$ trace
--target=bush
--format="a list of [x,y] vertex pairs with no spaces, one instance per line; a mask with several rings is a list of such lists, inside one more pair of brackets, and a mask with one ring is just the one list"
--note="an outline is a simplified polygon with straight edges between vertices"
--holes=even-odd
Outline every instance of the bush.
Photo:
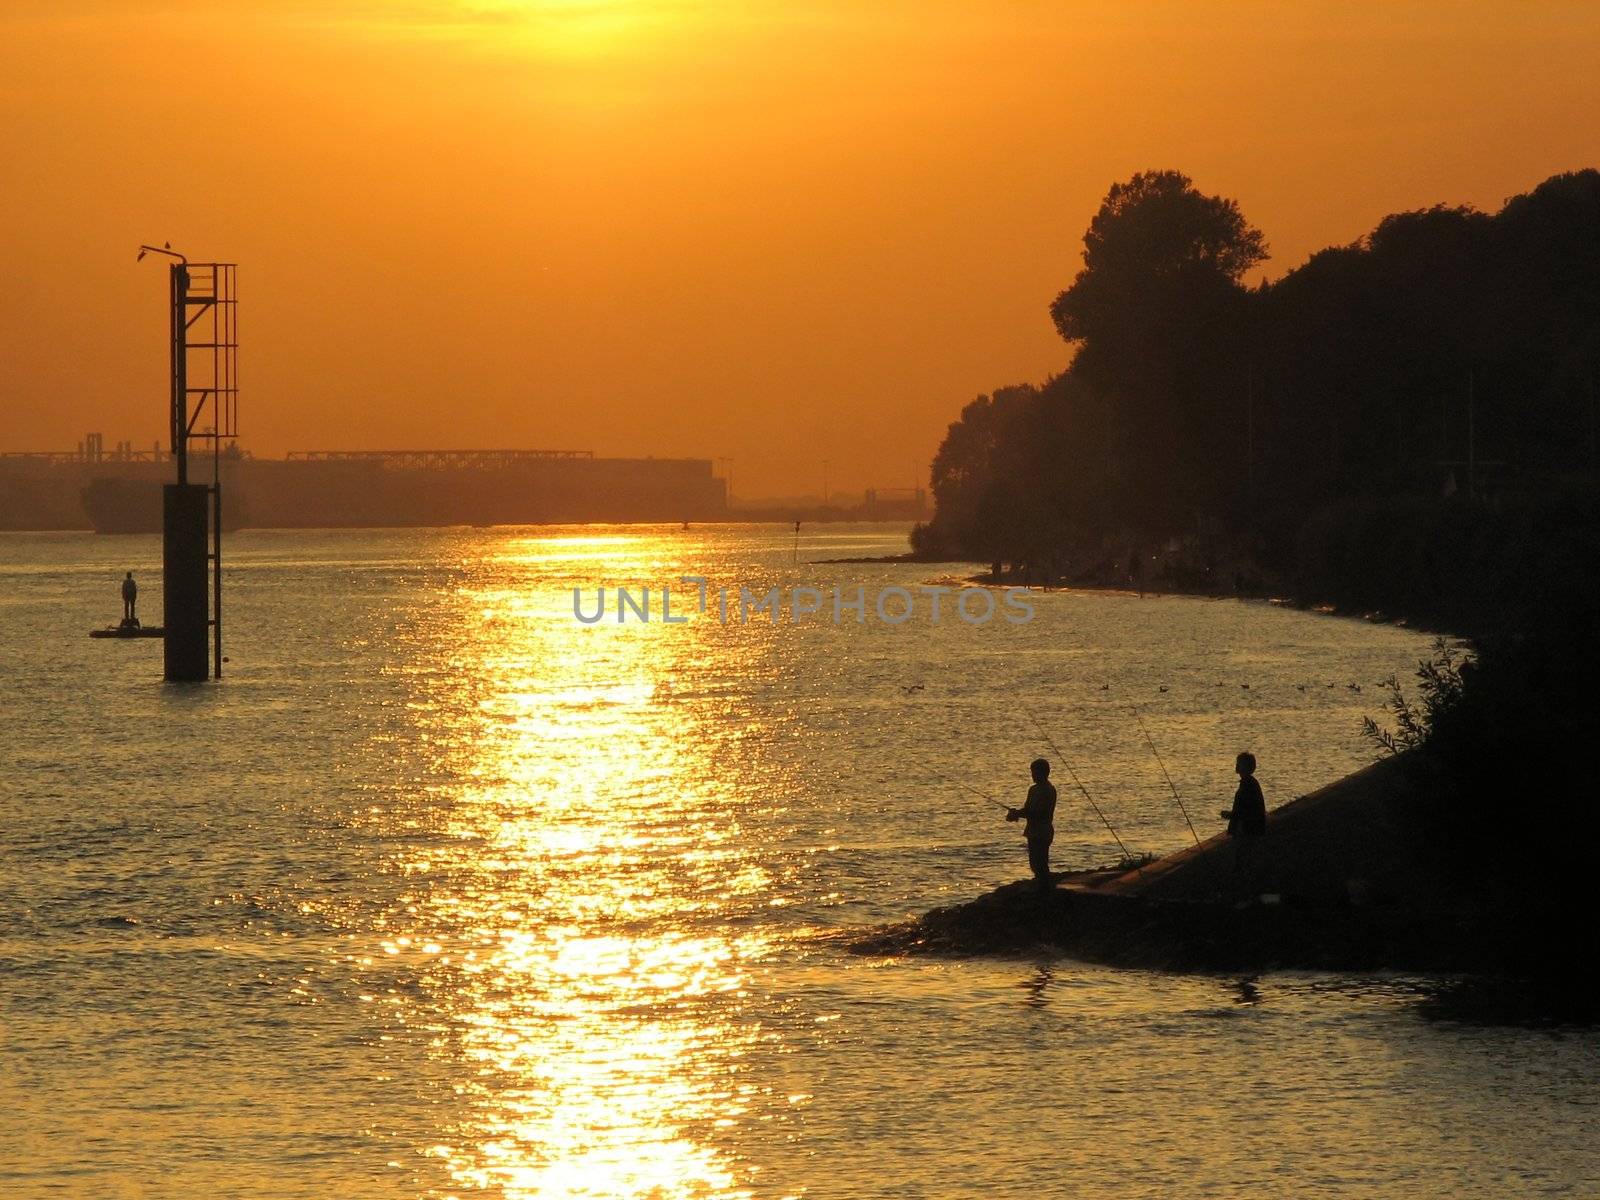
[[1391,731],[1368,718],[1365,731],[1389,753],[1409,750],[1424,819],[1433,825],[1433,843],[1504,928],[1510,961],[1529,972],[1560,971],[1572,953],[1564,932],[1600,918],[1600,898],[1591,881],[1597,830],[1591,757],[1600,725],[1600,640],[1590,610],[1567,599],[1524,609],[1515,630],[1481,640],[1472,659],[1442,642],[1418,670],[1419,699],[1413,704],[1395,683],[1387,708],[1395,720]]
[[1395,730],[1382,727],[1370,717],[1363,717],[1363,734],[1391,755],[1426,747],[1440,722],[1446,722],[1461,702],[1464,688],[1463,670],[1466,666],[1461,651],[1442,637],[1434,642],[1432,657],[1419,662],[1417,672],[1421,697],[1419,704],[1413,705],[1407,698],[1397,678],[1392,676],[1385,682],[1391,696],[1384,706],[1394,717]]

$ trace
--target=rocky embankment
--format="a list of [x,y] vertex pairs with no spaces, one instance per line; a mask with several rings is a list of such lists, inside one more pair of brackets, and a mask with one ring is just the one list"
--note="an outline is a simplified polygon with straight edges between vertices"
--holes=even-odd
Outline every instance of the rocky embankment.
[[1249,866],[1238,866],[1230,840],[1221,836],[1133,870],[1058,875],[1054,889],[1041,896],[1030,881],[1009,884],[974,900],[875,931],[854,944],[859,953],[976,955],[1057,952],[1095,962],[1165,970],[1287,969],[1457,971],[1492,970],[1503,939],[1490,912],[1475,901],[1470,884],[1448,875],[1430,844],[1413,765],[1390,759],[1272,811],[1268,831]]

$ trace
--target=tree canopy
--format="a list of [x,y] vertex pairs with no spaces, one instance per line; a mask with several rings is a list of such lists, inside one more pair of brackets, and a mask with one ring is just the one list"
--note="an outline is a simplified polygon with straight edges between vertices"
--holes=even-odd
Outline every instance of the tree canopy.
[[1051,315],[1061,336],[1069,342],[1090,341],[1098,335],[1116,336],[1144,303],[1160,303],[1168,295],[1202,291],[1237,282],[1245,272],[1262,261],[1268,253],[1264,234],[1247,223],[1234,200],[1200,194],[1189,177],[1175,170],[1140,172],[1125,183],[1114,183],[1084,235],[1084,268],[1051,305]]
[[1586,170],[1553,177],[1492,213],[1442,205],[1388,216],[1358,242],[1321,251],[1275,280],[1248,287],[1243,277],[1266,258],[1267,242],[1231,199],[1205,194],[1180,171],[1145,171],[1112,186],[1084,234],[1083,267],[1050,306],[1051,319],[1074,353],[1064,373],[1035,387],[1003,388],[968,405],[951,426],[933,470],[937,517],[917,535],[921,546],[986,559],[1068,554],[1074,561],[1221,528],[1249,541],[1266,564],[1287,570],[1308,520],[1329,505],[1380,498],[1527,488],[1555,478],[1594,477],[1600,462],[1600,172]]

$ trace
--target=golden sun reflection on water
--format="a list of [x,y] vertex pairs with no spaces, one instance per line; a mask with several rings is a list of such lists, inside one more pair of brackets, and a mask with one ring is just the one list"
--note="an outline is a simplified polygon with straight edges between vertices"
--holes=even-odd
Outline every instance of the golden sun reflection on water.
[[518,1197],[742,1196],[729,1164],[687,1132],[694,1125],[733,1120],[743,1110],[733,1093],[710,1078],[741,1052],[734,1030],[670,1016],[664,1000],[738,990],[743,982],[730,947],[713,939],[591,937],[551,932],[507,935],[500,951],[474,969],[486,984],[465,1019],[465,1058],[498,1076],[469,1153],[452,1154],[452,1172],[460,1182]]
[[[742,845],[713,770],[681,715],[658,700],[693,650],[686,638],[662,638],[657,629],[593,630],[545,611],[513,592],[480,593],[464,590],[461,608],[482,618],[462,675],[476,680],[478,728],[471,733],[471,781],[453,813],[459,857],[448,877],[473,882],[430,900],[437,925],[459,931],[464,944],[451,1005],[454,1035],[437,1041],[438,1052],[453,1056],[468,1120],[434,1151],[463,1189],[513,1197],[747,1197],[735,1164],[704,1135],[733,1125],[746,1113],[753,1087],[741,1082],[740,1059],[759,1033],[739,1015],[750,963],[764,952],[759,936],[733,935],[698,918],[759,895],[769,881]],[[547,546],[528,549],[541,565],[552,557]],[[579,541],[569,551],[579,561],[592,549]]]

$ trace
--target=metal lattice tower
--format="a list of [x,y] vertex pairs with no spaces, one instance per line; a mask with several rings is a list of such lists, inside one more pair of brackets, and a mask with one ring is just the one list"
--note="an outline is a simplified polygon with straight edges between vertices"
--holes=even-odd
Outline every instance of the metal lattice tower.
[[[195,681],[207,678],[207,632],[211,632],[212,676],[220,679],[223,666],[221,542],[222,522],[221,443],[237,436],[238,370],[236,263],[192,263],[168,246],[140,246],[139,259],[152,252],[173,259],[169,267],[169,342],[170,360],[169,439],[178,479],[163,489],[163,584],[165,676],[170,681]],[[213,475],[209,486],[189,482],[189,444],[196,439],[211,442]]]
[[171,447],[178,464],[178,483],[188,483],[188,445],[192,439],[211,440],[214,463],[213,484],[217,482],[215,464],[223,440],[237,438],[238,356],[236,263],[189,263],[180,261],[171,265],[172,360]]

